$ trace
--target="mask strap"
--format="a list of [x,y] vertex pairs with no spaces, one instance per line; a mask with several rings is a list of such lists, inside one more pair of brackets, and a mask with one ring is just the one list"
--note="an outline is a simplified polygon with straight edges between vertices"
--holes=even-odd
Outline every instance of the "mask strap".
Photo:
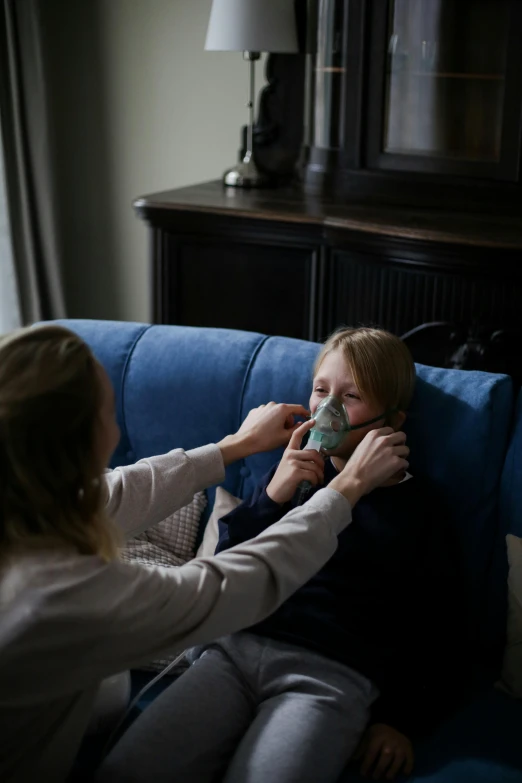
[[357,430],[365,427],[371,424],[376,423],[382,419],[386,419],[389,414],[397,412],[397,408],[393,408],[386,411],[381,415],[354,426],[350,426],[350,431]]

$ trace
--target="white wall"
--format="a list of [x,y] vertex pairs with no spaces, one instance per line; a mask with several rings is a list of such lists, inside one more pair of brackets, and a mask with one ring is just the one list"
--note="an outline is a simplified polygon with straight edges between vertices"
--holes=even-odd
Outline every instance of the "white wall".
[[51,53],[51,72],[56,123],[56,168],[62,198],[61,235],[68,312],[72,317],[96,317],[136,320],[149,320],[148,227],[133,213],[132,202],[137,196],[220,177],[224,169],[236,162],[241,125],[247,120],[248,69],[240,53],[206,53],[203,44],[212,0],[67,0],[53,0],[55,7],[48,6],[47,22]]

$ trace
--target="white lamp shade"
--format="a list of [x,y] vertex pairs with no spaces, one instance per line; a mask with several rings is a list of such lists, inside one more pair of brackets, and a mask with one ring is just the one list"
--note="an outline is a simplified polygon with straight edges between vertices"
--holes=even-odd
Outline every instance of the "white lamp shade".
[[298,49],[294,0],[213,0],[206,41],[205,49],[217,51],[237,51],[295,53]]

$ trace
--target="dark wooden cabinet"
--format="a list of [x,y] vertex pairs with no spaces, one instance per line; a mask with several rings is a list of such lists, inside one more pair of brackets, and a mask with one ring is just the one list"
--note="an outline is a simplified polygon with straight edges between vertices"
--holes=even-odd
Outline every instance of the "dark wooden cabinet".
[[519,374],[522,297],[522,222],[519,218],[345,205],[311,196],[298,186],[264,191],[225,190],[220,181],[139,198],[135,203],[138,214],[150,224],[152,241],[153,322],[243,329],[320,341],[341,324],[377,324],[409,339],[416,360],[438,365],[471,366]]

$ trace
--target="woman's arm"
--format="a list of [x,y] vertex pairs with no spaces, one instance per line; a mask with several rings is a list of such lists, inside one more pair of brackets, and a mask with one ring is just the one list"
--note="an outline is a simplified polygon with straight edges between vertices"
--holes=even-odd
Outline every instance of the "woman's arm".
[[[194,560],[179,568],[147,568],[116,561],[106,564],[96,557],[74,556],[50,557],[42,574],[41,558],[35,562],[39,587],[31,593],[34,606],[20,618],[25,623],[2,649],[4,669],[11,674],[3,680],[3,697],[7,701],[18,693],[20,679],[23,674],[25,690],[35,697],[53,697],[79,690],[123,669],[141,665],[168,652],[176,652],[252,625],[270,614],[293,592],[309,579],[331,557],[337,546],[337,536],[351,520],[351,508],[360,497],[406,466],[404,458],[405,448],[389,429],[383,438],[373,430],[362,442],[341,474],[335,480],[338,486],[320,490],[304,505],[294,509],[252,541],[209,559]],[[34,657],[36,648],[40,664],[32,669],[26,663]]]
[[179,449],[164,455],[141,460],[133,465],[118,468],[103,475],[107,492],[106,511],[124,531],[125,536],[129,538],[158,523],[190,502],[196,492],[223,481],[225,472],[222,456],[218,445],[210,445],[185,452]]
[[[13,639],[11,646],[2,649],[3,662],[12,675],[9,682],[3,682],[5,700],[20,687],[16,667],[23,667],[25,689],[35,698],[59,697],[63,694],[78,691],[124,669],[136,667],[158,658],[248,627],[270,614],[329,559],[337,547],[337,535],[351,518],[350,505],[338,492],[324,488],[304,506],[296,509],[253,541],[211,558],[194,560],[179,568],[147,567],[116,561],[104,563],[97,557],[71,557],[54,561],[46,568],[46,584],[34,598],[35,603],[30,632]],[[30,668],[23,664],[34,657],[34,649],[38,650],[39,666]]]
[[132,537],[162,520],[191,501],[196,492],[223,481],[225,466],[236,460],[244,458],[258,452],[271,450],[281,445],[285,445],[299,426],[305,430],[313,426],[313,422],[308,422],[304,425],[295,425],[294,416],[307,416],[307,411],[300,405],[270,403],[250,411],[238,432],[223,439],[220,443],[188,451],[178,449],[163,455],[142,460],[133,465],[118,468],[103,475],[107,494],[106,511],[120,526],[127,537]]

